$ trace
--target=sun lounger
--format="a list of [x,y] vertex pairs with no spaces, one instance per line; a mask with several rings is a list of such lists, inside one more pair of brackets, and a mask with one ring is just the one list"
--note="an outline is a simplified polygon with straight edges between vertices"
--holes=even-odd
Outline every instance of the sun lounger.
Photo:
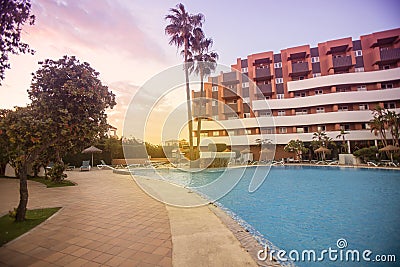
[[340,163],[337,161],[331,161],[333,162],[329,162],[328,165],[337,165]]
[[377,167],[381,164],[378,163],[376,163],[371,161],[370,161],[366,163],[368,164],[366,165],[371,166]]
[[90,171],[91,167],[90,165],[90,161],[83,161],[82,164],[81,168],[80,166],[80,171]]
[[272,161],[271,165],[278,165],[279,164],[283,166],[284,164],[284,160],[280,160],[282,161]]
[[101,160],[101,164],[97,165],[97,168],[100,169],[106,168],[113,169],[115,169],[111,166],[107,165],[104,161],[105,160]]

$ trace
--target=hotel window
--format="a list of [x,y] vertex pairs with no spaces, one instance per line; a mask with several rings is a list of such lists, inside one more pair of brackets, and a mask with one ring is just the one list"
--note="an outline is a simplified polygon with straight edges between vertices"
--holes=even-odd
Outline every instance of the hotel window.
[[382,83],[381,88],[384,89],[389,89],[393,88],[393,84],[391,83]]
[[361,126],[363,127],[360,127],[364,130],[370,130],[371,128],[369,123],[362,123]]
[[261,128],[260,130],[261,134],[274,134],[274,128]]
[[242,83],[242,88],[250,87],[249,86],[249,82],[246,82]]
[[226,86],[230,89],[234,89],[232,90],[236,89],[236,85],[230,85]]
[[284,94],[277,94],[277,99],[284,99]]
[[303,115],[308,114],[308,113],[307,109],[296,109],[295,114],[298,115]]
[[278,112],[278,116],[285,116],[285,111],[283,110],[279,110]]
[[341,124],[340,127],[341,130],[348,131],[350,130],[350,125],[348,124]]
[[338,112],[339,111],[348,111],[348,106],[339,106]]
[[243,116],[245,118],[250,118],[251,116],[251,114],[249,113],[244,113]]
[[326,126],[322,125],[321,126],[317,126],[317,130],[318,132],[322,132],[326,131]]
[[200,135],[202,137],[208,137],[208,132],[201,132]]
[[297,127],[296,130],[297,133],[304,133],[304,128],[302,127]]
[[362,50],[356,50],[355,53],[356,58],[358,56],[362,56]]
[[274,63],[274,68],[282,68],[282,62],[276,62],[278,63]]
[[319,62],[319,57],[312,57],[311,60],[312,63],[316,63]]
[[213,131],[213,136],[220,136],[220,135],[219,131]]
[[359,104],[359,110],[368,110],[369,109],[368,104]]
[[212,88],[213,93],[214,92],[218,92],[218,86],[217,85],[213,85]]
[[271,111],[260,111],[258,112],[259,116],[260,117],[271,117],[272,115]]
[[218,101],[214,100],[212,102],[212,106],[214,107],[218,105]]
[[315,95],[319,95],[323,94],[323,90],[315,90]]
[[283,82],[283,78],[277,78],[275,79],[276,83],[277,84],[282,84]]
[[279,129],[279,133],[281,133],[282,134],[287,133],[287,128],[285,127],[280,127]]
[[252,130],[250,129],[245,129],[245,134],[247,135],[251,135],[252,134]]
[[322,76],[321,75],[321,73],[313,73],[313,78],[318,77]]
[[297,92],[296,94],[295,92],[295,97],[306,97],[306,93],[304,92]]
[[348,87],[343,87],[345,88],[337,88],[337,92],[349,92],[352,90]]
[[384,108],[387,109],[395,109],[396,108],[396,104],[394,102],[390,102],[388,103],[384,103]]
[[359,85],[361,86],[357,86],[357,91],[366,91],[367,90],[366,85]]
[[243,67],[245,68],[241,68],[241,70],[243,73],[247,73],[248,71],[248,67]]
[[355,72],[364,72],[364,67],[357,67],[359,68],[355,68]]
[[316,109],[316,113],[324,113],[325,112],[324,107],[317,107]]

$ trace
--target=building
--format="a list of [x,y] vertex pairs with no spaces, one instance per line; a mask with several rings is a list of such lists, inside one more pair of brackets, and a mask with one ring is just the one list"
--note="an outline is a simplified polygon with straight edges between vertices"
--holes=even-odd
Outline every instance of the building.
[[[236,63],[231,66],[232,72],[223,73],[214,77],[210,77],[205,85],[205,114],[200,114],[207,119],[203,122],[201,135],[212,142],[240,145],[250,144],[257,160],[257,151],[256,140],[265,138],[273,140],[276,145],[276,159],[289,156],[282,148],[292,139],[299,139],[305,142],[310,142],[314,132],[323,131],[330,137],[339,142],[336,137],[342,129],[348,132],[346,136],[350,152],[357,147],[377,144],[378,137],[371,133],[368,122],[372,119],[372,111],[377,105],[400,112],[400,28],[361,36],[359,40],[345,38],[319,43],[317,47],[306,45],[282,49],[279,54],[271,51],[249,55],[245,58],[238,58]],[[199,92],[192,92],[194,116],[199,116]]]

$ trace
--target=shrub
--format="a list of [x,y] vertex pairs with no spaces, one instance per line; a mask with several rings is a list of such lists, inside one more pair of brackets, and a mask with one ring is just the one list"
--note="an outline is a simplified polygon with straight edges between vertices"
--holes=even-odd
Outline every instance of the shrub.
[[67,176],[68,175],[64,174],[65,169],[65,165],[61,163],[55,163],[53,167],[48,171],[48,175],[49,175],[51,180],[54,182],[60,182],[66,178]]
[[227,146],[225,143],[212,143],[208,144],[208,151],[213,152],[222,152],[226,150]]
[[363,161],[366,162],[371,160],[375,160],[376,159],[376,155],[378,152],[378,150],[376,146],[371,146],[373,147],[363,148],[358,150],[353,153],[354,156],[362,158]]
[[227,167],[228,165],[229,160],[226,158],[215,158],[208,167],[209,168],[218,168]]

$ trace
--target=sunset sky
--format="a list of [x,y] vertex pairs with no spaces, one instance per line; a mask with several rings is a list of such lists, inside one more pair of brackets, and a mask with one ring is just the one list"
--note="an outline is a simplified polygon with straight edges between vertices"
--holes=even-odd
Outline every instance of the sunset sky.
[[[32,73],[38,69],[37,62],[46,58],[57,59],[65,55],[75,55],[82,61],[89,62],[93,68],[100,72],[100,78],[117,96],[117,107],[108,113],[110,123],[118,128],[121,135],[126,109],[139,87],[158,73],[183,61],[175,47],[168,46],[168,37],[163,33],[167,23],[164,18],[170,8],[179,2],[167,0],[146,1],[126,0],[34,0],[32,10],[37,19],[35,25],[24,27],[23,40],[36,50],[36,55],[20,55],[11,57],[11,69],[6,71],[6,78],[0,87],[0,108],[11,108],[15,106],[25,106],[29,101],[26,91],[29,87]],[[214,48],[220,55],[219,64],[230,65],[235,62],[237,57],[245,57],[249,54],[265,51],[279,52],[280,49],[307,44],[314,46],[319,42],[346,37],[357,38],[361,35],[400,27],[400,2],[395,0],[380,0],[290,1],[286,0],[274,1],[206,1],[183,1],[190,13],[204,13],[206,20],[203,28],[207,36],[214,39]],[[185,93],[183,89],[180,97],[185,98]],[[158,143],[156,135],[152,141]]]

